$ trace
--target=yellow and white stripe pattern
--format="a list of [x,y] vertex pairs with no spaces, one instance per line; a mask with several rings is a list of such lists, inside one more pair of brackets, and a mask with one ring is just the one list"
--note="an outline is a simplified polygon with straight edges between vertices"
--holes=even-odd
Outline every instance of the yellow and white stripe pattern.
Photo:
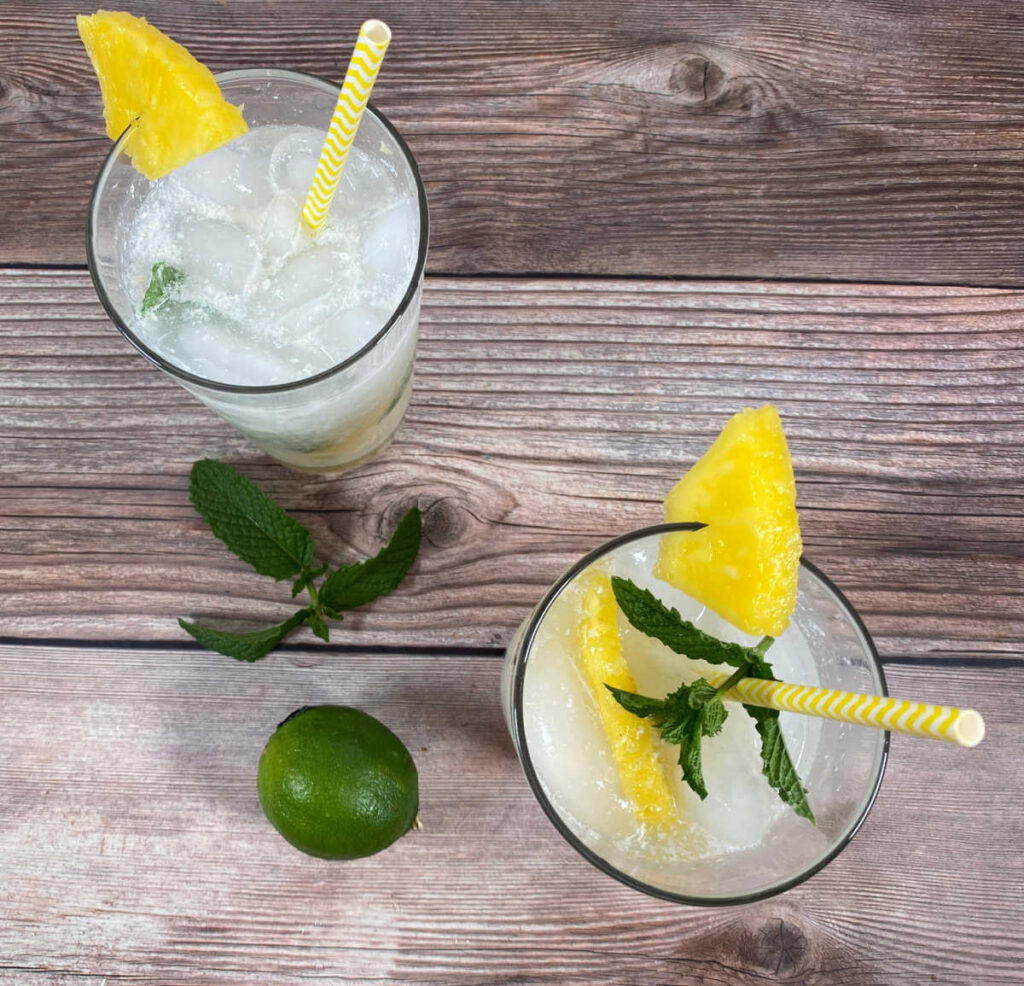
[[[752,678],[742,678],[722,697],[756,706],[793,712],[894,731],[920,737],[943,740],[966,747],[974,747],[984,738],[985,730],[984,720],[976,710],[942,706],[887,697]],[[707,677],[716,688],[727,680],[727,674],[715,672]]]
[[354,140],[378,72],[391,39],[391,31],[385,23],[379,20],[368,20],[362,24],[321,153],[313,181],[303,209],[303,222],[313,234],[323,228],[346,160]]

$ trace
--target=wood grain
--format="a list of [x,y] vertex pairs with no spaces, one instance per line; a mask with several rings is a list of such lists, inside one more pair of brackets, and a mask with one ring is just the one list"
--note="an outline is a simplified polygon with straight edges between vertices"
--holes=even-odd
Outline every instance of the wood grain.
[[347,619],[331,638],[343,645],[499,648],[555,578],[579,556],[609,537],[660,519],[660,499],[737,408],[770,399],[783,413],[796,466],[806,552],[852,598],[887,658],[1012,658],[1022,653],[1021,557],[1024,540],[1024,400],[1024,294],[997,290],[709,283],[490,281],[430,280],[426,289],[415,394],[406,422],[387,455],[346,477],[298,476],[272,463],[134,352],[108,323],[83,272],[7,271],[0,278],[0,611],[0,633],[8,638],[183,641],[174,616],[274,622],[287,612],[287,588],[249,573],[204,527],[187,500],[188,469],[204,455],[234,462],[312,529],[323,557],[338,562],[373,552],[413,501],[424,509],[426,538],[421,561],[398,593]]
[[[990,733],[976,752],[896,736],[881,796],[860,834],[835,862],[800,888],[756,906],[718,910],[689,909],[640,896],[593,869],[564,844],[533,800],[508,740],[497,699],[500,662],[493,658],[301,653],[247,667],[214,655],[177,650],[0,647],[0,887],[0,982],[31,985],[59,980],[190,984],[419,983],[761,984],[769,982],[831,986],[1018,982],[1024,947],[1018,934],[1023,866],[1019,751],[1024,735],[1018,712],[1024,669],[890,668],[891,690],[935,701],[954,699],[984,710]],[[304,857],[285,844],[262,818],[253,783],[258,752],[278,721],[298,705],[323,702],[356,704],[386,721],[412,749],[420,771],[422,829],[372,859],[337,865]]]
[[[437,272],[533,272],[836,279],[1020,285],[1024,188],[1019,179],[1020,146],[1024,138],[1024,28],[1013,0],[818,3],[814,0],[694,0],[685,5],[661,0],[626,9],[615,0],[552,3],[487,0],[455,4],[382,0],[374,10],[392,24],[396,36],[374,98],[408,138],[426,178],[433,219],[430,270]],[[0,262],[82,263],[84,256],[84,215],[90,186],[106,149],[96,82],[74,30],[78,0],[6,0],[0,9],[0,128],[4,165],[0,186]],[[359,19],[349,7],[324,0],[290,0],[286,19],[277,0],[193,4],[187,0],[138,0],[132,7],[185,44],[216,71],[263,64],[340,77]]]

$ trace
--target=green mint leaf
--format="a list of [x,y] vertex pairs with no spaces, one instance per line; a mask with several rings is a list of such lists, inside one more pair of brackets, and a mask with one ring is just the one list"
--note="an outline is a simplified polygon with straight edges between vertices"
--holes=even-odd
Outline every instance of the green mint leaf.
[[258,573],[279,580],[300,574],[309,567],[313,553],[313,539],[309,531],[289,516],[254,483],[226,464],[210,459],[195,462],[191,472],[190,497],[197,510],[213,531],[236,555],[253,566]]
[[277,646],[291,630],[303,623],[311,611],[307,609],[301,609],[283,623],[250,632],[233,632],[217,630],[178,619],[179,625],[205,648],[235,659],[248,662],[255,662],[263,657]]
[[631,624],[641,632],[660,641],[676,653],[713,664],[727,664],[738,667],[752,660],[750,649],[737,644],[724,642],[702,631],[679,615],[678,611],[665,605],[648,590],[640,588],[630,580],[614,576],[610,580],[617,603]]
[[[779,794],[781,799],[798,814],[816,824],[807,796],[784,742],[779,723],[779,711],[745,704],[742,706],[754,720],[756,729],[761,739],[762,770],[769,783]],[[759,656],[747,671],[748,676],[776,681],[771,664],[759,659],[772,643],[772,639],[766,637],[752,651]]]
[[684,741],[680,743],[680,750],[679,763],[682,769],[684,779],[703,801],[708,796],[702,773],[702,750],[701,743],[704,732],[703,727],[703,709],[696,712]]
[[354,608],[393,591],[401,582],[417,556],[421,539],[422,521],[418,507],[413,507],[403,517],[387,545],[375,557],[337,569],[328,576],[320,590],[320,597],[325,606],[336,612]]
[[706,704],[703,708],[702,728],[703,734],[710,737],[716,735],[721,731],[728,714],[723,702],[718,697]]
[[690,708],[698,709],[710,702],[716,698],[716,689],[705,679],[698,677],[689,687],[687,691],[686,700]]
[[185,279],[185,274],[171,265],[163,262],[158,262],[153,265],[150,281],[144,294],[141,309],[143,315],[165,303],[171,296],[174,288]]
[[605,687],[613,696],[618,704],[631,713],[641,718],[664,718],[666,705],[664,701],[651,698],[617,688],[605,683]]
[[744,704],[745,709],[755,721],[755,727],[761,738],[761,748],[762,770],[770,785],[778,792],[781,799],[799,815],[817,824],[807,798],[807,793],[802,784],[786,748],[779,724],[779,711]]
[[329,642],[329,630],[327,625],[321,616],[314,612],[310,612],[306,618],[306,622],[316,636],[325,642]]

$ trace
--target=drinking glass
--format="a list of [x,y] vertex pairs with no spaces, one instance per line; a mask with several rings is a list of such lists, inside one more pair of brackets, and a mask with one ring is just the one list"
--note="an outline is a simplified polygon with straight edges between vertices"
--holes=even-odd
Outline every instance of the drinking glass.
[[[134,169],[124,149],[128,131],[115,143],[100,170],[93,189],[88,215],[87,258],[95,289],[112,322],[136,349],[272,457],[296,470],[331,472],[354,468],[386,447],[406,412],[411,393],[429,223],[425,192],[415,159],[401,136],[381,112],[369,105],[358,130],[355,146],[390,164],[402,192],[416,201],[418,255],[403,297],[380,330],[362,348],[338,364],[305,379],[274,385],[248,386],[211,381],[184,370],[146,344],[132,329],[132,304],[121,281],[127,230],[147,193],[149,182]],[[326,134],[339,89],[327,80],[297,72],[262,68],[226,72],[215,76],[226,100],[241,106],[249,127],[277,124],[313,126]]]
[[[537,645],[538,634],[554,603],[588,568],[616,553],[629,552],[634,559],[655,560],[662,536],[699,528],[697,524],[662,524],[619,536],[583,557],[559,578],[516,632],[507,649],[502,678],[502,699],[507,725],[531,789],[556,829],[580,855],[605,873],[646,894],[682,903],[703,906],[738,904],[763,899],[796,886],[823,868],[847,846],[865,819],[880,788],[890,741],[887,731],[822,719],[811,761],[797,765],[816,817],[816,828],[787,807],[758,846],[684,862],[670,862],[645,856],[642,846],[615,841],[585,825],[557,804],[531,753],[523,691]],[[842,690],[887,695],[886,684],[874,644],[853,607],[827,577],[805,558],[800,563],[797,602],[791,623],[767,654],[769,662],[782,648],[797,647],[811,658],[819,680],[801,683]],[[739,706],[729,701],[730,714],[738,714]]]

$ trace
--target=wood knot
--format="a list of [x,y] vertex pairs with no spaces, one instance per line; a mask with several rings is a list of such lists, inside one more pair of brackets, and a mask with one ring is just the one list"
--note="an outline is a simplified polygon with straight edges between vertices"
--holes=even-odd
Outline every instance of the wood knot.
[[808,939],[798,926],[782,919],[764,924],[759,931],[755,948],[755,960],[759,966],[776,974],[792,973],[800,967],[809,949]]
[[726,77],[724,72],[717,64],[699,54],[688,54],[680,58],[672,68],[667,86],[669,91],[678,95],[683,101],[693,104],[713,102],[721,96],[725,88]]
[[[435,547],[445,547],[457,542],[464,533],[466,526],[466,518],[452,497],[442,497],[428,504],[419,504],[422,515],[422,539]],[[401,519],[415,502],[393,502],[385,511],[378,525],[378,535],[384,539],[390,538]]]

